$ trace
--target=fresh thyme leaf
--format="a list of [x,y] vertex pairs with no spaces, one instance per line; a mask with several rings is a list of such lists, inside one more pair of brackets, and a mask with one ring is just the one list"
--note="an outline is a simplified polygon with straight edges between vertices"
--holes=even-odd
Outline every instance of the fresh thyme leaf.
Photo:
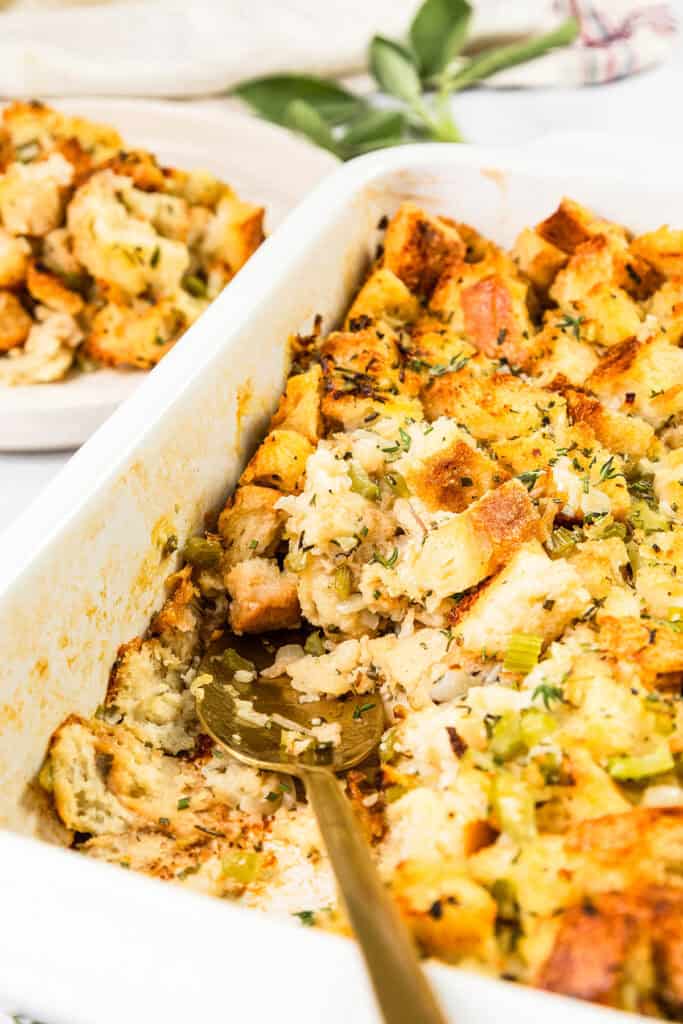
[[601,482],[610,480],[620,475],[618,471],[614,466],[614,456],[610,455],[609,457],[601,467],[599,473],[599,481]]
[[437,364],[431,367],[430,371],[430,375],[435,376],[440,376],[447,373],[454,373],[460,371],[468,362],[470,357],[458,354],[451,358],[448,364]]
[[373,701],[356,707],[353,712],[352,717],[355,721],[356,720],[360,719],[364,713],[374,708],[376,705]]
[[566,328],[571,328],[576,340],[580,340],[580,328],[586,318],[584,316],[572,317],[566,313],[561,320],[556,322],[555,326],[564,330]]
[[540,697],[547,710],[550,710],[550,703],[553,701],[564,702],[564,692],[561,687],[555,686],[548,684],[540,684],[534,690],[532,696],[532,701]]
[[398,548],[395,546],[392,553],[389,557],[385,558],[376,550],[374,550],[371,559],[370,564],[377,563],[388,569],[393,568],[398,559]]
[[532,470],[521,473],[516,478],[526,487],[528,491],[532,491],[535,486],[538,479],[542,474],[542,470]]

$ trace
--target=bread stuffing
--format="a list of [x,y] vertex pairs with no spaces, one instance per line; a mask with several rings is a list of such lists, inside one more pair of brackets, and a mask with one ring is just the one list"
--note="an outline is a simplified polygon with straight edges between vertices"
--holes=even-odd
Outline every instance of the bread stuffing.
[[[505,251],[466,224],[406,204],[381,224],[386,238],[338,329],[294,338],[291,375],[268,432],[219,516],[169,558],[168,598],[145,634],[121,648],[104,701],[91,718],[71,717],[55,731],[40,778],[79,852],[320,928],[349,933],[320,837],[303,792],[294,780],[240,766],[201,732],[192,695],[212,657],[221,657],[243,684],[285,675],[303,700],[362,694],[383,705],[386,726],[377,755],[342,780],[382,875],[422,954],[553,992],[666,1019],[683,1020],[683,461],[678,454],[683,422],[683,316],[679,233],[665,226],[639,237],[569,199]],[[79,346],[105,360],[145,352],[146,323],[169,345],[199,300],[182,284],[201,270],[210,290],[233,272],[249,220],[221,186],[160,170],[149,156],[124,155],[111,132],[68,128],[43,108],[12,108],[4,123],[11,154],[0,190],[0,344],[5,364],[64,373]],[[264,668],[243,656],[245,637],[262,635],[269,656]],[[93,280],[82,293],[67,286],[74,275]],[[318,739],[334,742],[322,722]]]
[[239,200],[231,188],[203,171],[187,172],[159,165],[152,153],[127,149],[115,129],[59,113],[41,104],[17,102],[5,108],[0,125],[0,384],[20,386],[61,380],[69,374],[102,366],[150,369],[168,351],[236,273],[263,240],[263,209]]

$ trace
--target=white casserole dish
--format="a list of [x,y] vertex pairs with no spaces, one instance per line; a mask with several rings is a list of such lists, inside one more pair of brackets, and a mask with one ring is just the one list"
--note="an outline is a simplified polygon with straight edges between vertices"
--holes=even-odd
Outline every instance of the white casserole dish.
[[[0,645],[0,829],[0,868],[0,1004],[57,1024],[98,1024],[222,1019],[337,1024],[377,1021],[358,953],[352,943],[162,884],[36,841],[53,833],[33,784],[51,732],[69,712],[91,713],[102,697],[117,646],[143,629],[160,599],[169,564],[160,559],[155,530],[163,519],[182,539],[199,525],[205,512],[224,499],[276,402],[287,370],[286,338],[321,312],[326,329],[339,318],[374,249],[376,222],[406,198],[472,223],[498,241],[509,245],[519,229],[549,213],[565,193],[640,231],[667,222],[683,225],[683,196],[675,182],[676,164],[661,161],[655,172],[653,154],[644,153],[616,176],[607,168],[575,171],[565,153],[560,166],[538,147],[527,155],[475,147],[415,146],[381,152],[345,166],[324,182],[283,224],[191,331],[193,344],[180,343],[137,392],[74,457],[61,474],[0,541]],[[437,965],[429,971],[453,1020],[461,1024],[502,1018],[586,1022],[614,1019],[615,1013]]]

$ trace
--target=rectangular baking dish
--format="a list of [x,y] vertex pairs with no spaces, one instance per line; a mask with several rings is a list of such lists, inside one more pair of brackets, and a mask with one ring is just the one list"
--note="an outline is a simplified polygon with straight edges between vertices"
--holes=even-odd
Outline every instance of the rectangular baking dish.
[[[307,327],[319,312],[327,330],[339,320],[375,249],[377,221],[406,198],[473,224],[499,242],[509,245],[520,227],[540,220],[566,193],[639,231],[666,222],[683,224],[683,196],[675,179],[675,164],[636,147],[614,168],[592,166],[585,146],[554,161],[550,147],[530,147],[526,153],[473,147],[424,145],[384,151],[346,165],[325,181],[284,223],[140,389],[85,446],[0,541],[0,907],[0,1004],[55,1024],[91,1024],[230,1019],[364,1024],[378,1019],[357,950],[352,943],[123,871],[58,848],[61,838],[34,783],[51,732],[70,711],[89,715],[101,700],[118,645],[143,629],[161,598],[169,564],[160,557],[160,544],[170,528],[183,539],[225,498],[274,407],[287,372],[287,335]],[[463,1024],[503,1018],[587,1022],[614,1019],[614,1013],[435,964],[429,971],[453,1020]]]

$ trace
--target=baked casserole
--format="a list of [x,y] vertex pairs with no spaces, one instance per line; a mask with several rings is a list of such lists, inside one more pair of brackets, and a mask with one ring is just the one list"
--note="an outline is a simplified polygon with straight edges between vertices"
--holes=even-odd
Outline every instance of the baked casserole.
[[101,366],[150,368],[156,364],[226,285],[263,239],[263,210],[239,199],[230,187],[203,171],[188,172],[159,165],[151,152],[127,149],[115,129],[61,113],[41,104],[16,102],[4,109],[0,126],[0,385],[26,385],[60,380],[73,369],[88,370]]
[[[305,925],[348,931],[313,815],[293,780],[249,769],[228,758],[199,732],[194,693],[215,659],[240,684],[286,674],[303,699],[361,693],[385,707],[386,728],[377,759],[341,780],[372,845],[377,865],[424,955],[603,1004],[675,1019],[683,1017],[683,726],[680,701],[683,663],[683,349],[683,234],[665,227],[639,237],[566,198],[545,221],[522,232],[508,253],[467,225],[403,204],[385,228],[383,244],[340,329],[293,338],[291,376],[266,436],[245,469],[238,487],[205,536],[187,539],[166,600],[145,634],[120,649],[105,701],[92,718],[71,717],[55,731],[40,779],[80,852],[254,907],[295,915]],[[271,656],[265,668],[244,657],[243,636],[262,635]],[[170,566],[179,539],[169,532],[159,550]],[[302,742],[335,743],[322,722],[320,735]]]

